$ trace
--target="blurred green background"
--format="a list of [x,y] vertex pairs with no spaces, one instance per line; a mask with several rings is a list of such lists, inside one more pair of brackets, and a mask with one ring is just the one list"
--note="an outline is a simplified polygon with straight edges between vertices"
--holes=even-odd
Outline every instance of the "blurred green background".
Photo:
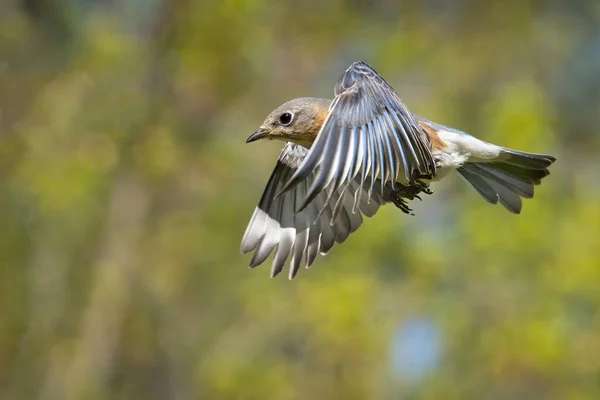
[[[600,4],[597,0],[484,2],[473,0],[384,1],[148,0],[2,0],[0,8],[0,399],[600,399]],[[244,143],[271,110],[291,98],[307,96],[331,97],[337,77],[355,60],[366,60],[388,80],[414,112],[504,146],[558,156],[551,174],[518,216],[487,204],[457,175],[435,186],[436,193],[415,204],[416,217],[408,217],[393,207],[385,207],[346,242],[289,282],[283,274],[271,280],[268,263],[254,270],[246,269],[251,256],[239,254],[239,242],[283,144],[279,142]]]

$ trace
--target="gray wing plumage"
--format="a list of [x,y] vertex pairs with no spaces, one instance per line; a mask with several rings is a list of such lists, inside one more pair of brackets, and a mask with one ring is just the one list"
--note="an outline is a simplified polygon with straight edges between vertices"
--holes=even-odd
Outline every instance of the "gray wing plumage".
[[255,251],[249,267],[254,267],[264,262],[275,249],[271,272],[272,278],[281,271],[287,259],[291,256],[289,278],[294,278],[304,258],[306,267],[310,266],[318,253],[325,254],[331,249],[335,242],[341,243],[362,224],[362,215],[373,216],[381,206],[390,200],[390,185],[383,185],[383,190],[372,193],[371,198],[367,196],[368,186],[357,178],[350,180],[344,189],[336,188],[326,188],[315,195],[309,205],[297,213],[298,205],[303,201],[311,187],[319,177],[320,170],[309,171],[304,180],[279,196],[275,196],[296,172],[310,151],[296,144],[288,143],[280,154],[278,161],[251,219],[242,240],[241,249],[242,253]]
[[[429,137],[419,126],[410,112],[396,93],[379,74],[364,62],[355,62],[347,69],[335,87],[335,97],[330,107],[329,112],[309,152],[292,176],[287,180],[280,193],[284,192],[298,185],[310,175],[313,175],[312,184],[306,189],[304,197],[297,202],[297,210],[303,210],[327,187],[330,195],[346,189],[358,177],[362,184],[369,182],[368,196],[373,196],[374,188],[381,194],[386,183],[393,185],[396,180],[406,184],[420,178],[430,178],[435,175],[435,165],[431,151],[431,145]],[[380,180],[381,188],[376,187],[375,182]]]

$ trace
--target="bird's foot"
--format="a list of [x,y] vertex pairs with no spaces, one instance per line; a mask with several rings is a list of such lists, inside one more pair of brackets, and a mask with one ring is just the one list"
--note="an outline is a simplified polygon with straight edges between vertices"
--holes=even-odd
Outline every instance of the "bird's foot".
[[419,188],[420,188],[420,192],[422,192],[428,195],[434,194],[433,193],[433,189],[432,191],[429,187],[429,184],[424,182],[419,179],[418,179],[414,181],[414,183],[410,186],[412,187],[413,185]]
[[391,201],[401,210],[405,213],[411,215],[415,215],[411,212],[413,211],[408,205],[407,200],[413,200],[416,198],[420,200],[423,200],[418,194],[423,193],[430,195],[434,192],[429,188],[429,184],[417,179],[407,186],[401,186],[392,191],[390,197]]
[[398,190],[395,190],[391,192],[390,198],[393,204],[403,212],[406,214],[413,215],[412,210],[408,205],[407,201],[401,196],[403,196],[400,190],[402,189]]

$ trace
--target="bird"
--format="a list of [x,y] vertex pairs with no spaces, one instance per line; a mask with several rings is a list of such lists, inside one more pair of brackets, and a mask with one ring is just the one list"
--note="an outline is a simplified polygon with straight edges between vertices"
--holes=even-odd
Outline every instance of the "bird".
[[407,214],[413,214],[408,202],[425,194],[433,194],[429,186],[456,171],[487,203],[503,205],[510,213],[519,214],[522,208],[521,198],[533,198],[534,189],[549,172],[548,167],[557,159],[551,155],[522,152],[486,142],[459,130],[429,120],[411,112],[385,79],[364,61],[356,61],[349,66],[335,85],[333,99],[303,97],[286,102],[271,112],[257,130],[247,138],[246,143],[267,139],[286,142],[246,229],[241,244],[241,253],[253,252],[250,268],[261,265],[274,250],[270,276],[276,277],[290,258],[288,279],[294,279],[303,262],[308,269],[319,254],[326,255],[336,243],[342,243],[361,226],[364,217],[373,217],[381,206],[391,203]]

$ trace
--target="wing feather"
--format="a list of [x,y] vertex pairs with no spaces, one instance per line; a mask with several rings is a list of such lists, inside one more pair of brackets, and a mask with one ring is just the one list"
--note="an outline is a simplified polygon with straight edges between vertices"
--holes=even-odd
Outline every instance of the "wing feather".
[[340,189],[346,190],[345,182],[349,181],[360,175],[360,182],[370,181],[367,197],[372,198],[375,180],[381,178],[381,191],[387,183],[392,184],[400,178],[406,185],[422,177],[430,178],[435,176],[435,165],[431,151],[431,142],[429,136],[417,123],[413,116],[396,93],[378,73],[365,63],[356,61],[347,69],[338,82],[334,91],[335,97],[330,106],[328,114],[310,150],[302,163],[280,191],[285,192],[297,185],[311,173],[316,173],[316,179],[297,210],[302,210],[326,187],[331,187],[330,196]]
[[[359,176],[345,182],[343,187],[335,189],[331,185],[318,192],[316,198],[300,211],[296,211],[297,205],[305,199],[307,193],[319,177],[318,170],[310,172],[304,181],[279,196],[274,196],[289,178],[293,175],[309,151],[299,145],[288,143],[281,153],[275,168],[266,186],[262,197],[251,218],[241,243],[241,253],[254,252],[249,266],[254,267],[264,262],[274,252],[270,276],[276,276],[281,272],[288,260],[290,265],[288,278],[294,278],[302,264],[302,259],[307,268],[312,265],[318,253],[325,254],[337,243],[341,243],[360,227],[363,221],[362,215],[373,216],[381,205],[389,202],[390,190],[387,184],[383,192],[377,190],[368,204],[366,193],[370,182],[361,183]],[[351,162],[344,168],[346,172],[336,177],[345,180],[354,166]],[[360,130],[355,130],[355,136],[359,137]],[[378,187],[380,182],[374,182]]]

